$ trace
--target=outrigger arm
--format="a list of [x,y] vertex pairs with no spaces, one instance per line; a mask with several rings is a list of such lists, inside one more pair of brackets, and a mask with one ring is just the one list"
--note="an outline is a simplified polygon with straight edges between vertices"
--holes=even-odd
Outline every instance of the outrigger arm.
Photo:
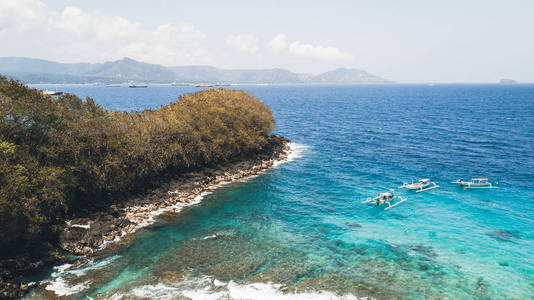
[[407,200],[406,198],[400,198],[400,197],[398,198],[402,200],[398,202],[392,205],[391,205],[389,201],[385,202],[386,203],[389,205],[387,208],[384,209],[387,210]]
[[434,185],[430,187],[424,188],[421,187],[420,189],[415,191],[417,193],[429,190],[436,188],[437,188],[440,186],[438,185],[434,183],[433,183]]

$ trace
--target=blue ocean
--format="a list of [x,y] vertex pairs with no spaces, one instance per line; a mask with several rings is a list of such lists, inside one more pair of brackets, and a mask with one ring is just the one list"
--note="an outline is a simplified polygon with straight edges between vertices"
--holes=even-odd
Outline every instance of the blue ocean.
[[[246,85],[229,87],[247,90],[270,107],[277,122],[275,133],[291,139],[293,152],[289,160],[250,180],[220,186],[196,205],[185,208],[179,214],[162,216],[154,225],[138,230],[128,244],[97,258],[78,269],[66,271],[64,266],[55,267],[42,279],[50,282],[46,289],[36,289],[25,298],[32,299],[57,296],[87,299],[391,299],[534,299],[534,85],[439,85],[420,85],[304,86],[300,85],[263,86]],[[90,98],[107,109],[127,111],[157,108],[175,101],[178,96],[200,90],[196,87],[151,86],[143,89],[80,85],[33,85],[40,89],[59,90]],[[408,199],[389,210],[362,201],[407,182],[427,177],[441,187],[420,193],[397,189],[397,194]],[[474,177],[486,177],[497,189],[464,189],[450,182],[458,179],[469,180]],[[208,238],[218,232],[219,238]]]

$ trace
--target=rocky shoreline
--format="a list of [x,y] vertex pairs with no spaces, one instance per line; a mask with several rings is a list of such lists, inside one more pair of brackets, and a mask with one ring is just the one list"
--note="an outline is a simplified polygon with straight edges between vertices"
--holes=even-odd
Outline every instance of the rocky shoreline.
[[0,299],[22,297],[29,288],[27,283],[21,282],[21,277],[38,272],[49,266],[65,262],[67,253],[81,256],[78,261],[83,262],[89,257],[99,254],[110,245],[117,245],[119,241],[124,241],[138,229],[153,223],[156,216],[165,212],[178,213],[183,207],[199,203],[203,195],[211,191],[218,185],[225,183],[247,179],[262,172],[277,163],[286,159],[291,152],[288,140],[282,137],[275,137],[268,152],[258,154],[253,158],[226,163],[212,168],[205,168],[182,174],[143,194],[134,196],[118,204],[110,206],[107,210],[94,213],[90,217],[76,218],[65,222],[57,228],[59,235],[58,248],[50,245],[41,259],[20,258],[6,259],[0,261]]

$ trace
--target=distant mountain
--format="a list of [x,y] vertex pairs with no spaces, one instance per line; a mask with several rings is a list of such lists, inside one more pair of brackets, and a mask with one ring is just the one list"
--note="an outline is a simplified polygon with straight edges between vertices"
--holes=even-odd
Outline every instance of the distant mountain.
[[351,83],[355,82],[362,83],[386,83],[391,81],[384,79],[372,74],[362,70],[354,69],[341,68],[331,71],[327,72],[314,77],[314,81],[324,83]]
[[112,62],[98,63],[94,64],[86,63],[60,63],[38,59],[26,58],[18,58],[9,57],[5,58],[0,58],[0,74],[5,74],[29,83],[63,83],[68,82],[73,83],[108,82],[142,81],[157,82],[171,82],[175,75],[174,72],[163,66],[139,62],[132,59],[126,58]]
[[140,62],[127,58],[111,62],[99,63],[62,63],[30,58],[5,57],[0,59],[0,73],[27,83],[120,83],[129,81],[159,83],[179,82],[198,83],[279,83],[338,84],[387,83],[393,82],[361,70],[341,68],[318,75],[294,73],[280,68],[253,70],[236,70],[220,69],[209,66],[185,66],[167,67],[159,65]]
[[95,64],[85,63],[60,63],[39,59],[11,57],[0,58],[0,73],[4,74],[9,73],[39,73],[60,74],[79,75],[87,72],[94,68]]
[[164,82],[170,82],[175,77],[175,73],[168,68],[158,65],[139,62],[129,58],[126,58],[112,62],[106,62],[102,64],[95,64],[95,68],[82,75],[85,75],[95,77],[103,77],[137,81]]

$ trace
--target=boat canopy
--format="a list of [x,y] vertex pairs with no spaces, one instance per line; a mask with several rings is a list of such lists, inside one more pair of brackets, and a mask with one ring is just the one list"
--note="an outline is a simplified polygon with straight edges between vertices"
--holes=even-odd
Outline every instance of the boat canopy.
[[488,181],[488,178],[472,178],[473,181]]
[[431,180],[429,179],[421,179],[420,182],[424,182],[422,183],[428,182]]

